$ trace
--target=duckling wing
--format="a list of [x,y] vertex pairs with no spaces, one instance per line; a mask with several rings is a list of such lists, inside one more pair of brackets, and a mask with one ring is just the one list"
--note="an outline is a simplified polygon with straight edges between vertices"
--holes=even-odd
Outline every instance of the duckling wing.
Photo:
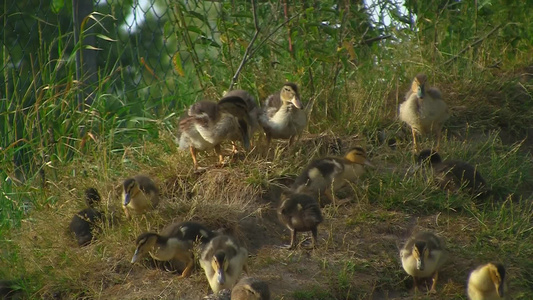
[[264,101],[263,110],[266,114],[268,118],[272,118],[279,109],[281,108],[282,104],[280,93],[279,92],[268,96],[266,100]]
[[486,182],[474,166],[462,161],[446,161],[435,167],[436,173],[441,175],[438,179],[442,188],[448,188],[456,190],[463,186],[477,192],[486,187]]
[[293,185],[293,188],[297,189],[303,186],[307,186],[311,188],[311,189],[322,190],[328,187],[331,183],[334,177],[343,172],[344,166],[339,159],[335,158],[325,158],[314,160],[306,167],[295,181]]

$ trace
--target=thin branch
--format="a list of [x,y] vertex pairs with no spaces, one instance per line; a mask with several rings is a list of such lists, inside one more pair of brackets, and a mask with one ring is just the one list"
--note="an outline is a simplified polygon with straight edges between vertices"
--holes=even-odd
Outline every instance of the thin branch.
[[455,60],[461,55],[465,52],[482,42],[486,39],[501,27],[501,25],[498,25],[489,32],[486,35],[467,46],[454,56],[442,64],[444,64],[445,65]]
[[270,33],[259,43],[257,47],[256,46],[252,52],[251,51],[250,57],[254,55],[257,50],[260,49],[263,44],[273,36],[271,35],[273,35],[285,25],[289,22],[295,18],[300,16],[303,12],[301,12],[296,15],[293,16],[279,25]]
[[255,2],[255,0],[251,0],[253,15],[255,30],[254,36],[252,38],[245,51],[244,55],[240,64],[235,74],[232,79],[231,83],[227,91],[231,91],[237,80],[239,75],[243,68],[246,63],[251,56],[250,52],[254,43],[258,36],[260,32],[260,29],[258,23]]

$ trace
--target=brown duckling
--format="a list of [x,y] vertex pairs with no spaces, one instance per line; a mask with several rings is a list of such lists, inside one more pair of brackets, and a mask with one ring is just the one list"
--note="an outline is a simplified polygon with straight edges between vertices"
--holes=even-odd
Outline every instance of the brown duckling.
[[261,280],[255,278],[249,277],[243,277],[233,288],[231,294],[231,300],[271,300],[270,291],[269,287],[267,283]]
[[143,175],[137,175],[123,181],[123,209],[127,218],[130,218],[130,213],[137,214],[142,214],[156,207],[159,202],[159,189],[150,177]]
[[250,132],[249,127],[251,122],[248,105],[246,101],[240,97],[236,96],[226,96],[217,103],[208,101],[201,101],[194,104],[189,108],[188,113],[180,122],[179,126],[181,134],[179,141],[179,149],[189,149],[192,157],[195,170],[198,170],[197,152],[214,149],[219,158],[219,163],[223,165],[223,157],[221,149],[221,143],[226,140],[233,141],[241,141],[246,151],[250,149]]
[[[298,193],[308,193],[314,196],[318,196],[320,200],[323,193],[327,198],[329,203],[333,202],[332,192],[336,192],[347,184],[357,181],[365,172],[365,166],[374,166],[366,156],[365,150],[360,147],[354,147],[343,158],[337,157],[328,157],[314,160],[304,169],[293,185],[293,189]],[[327,201],[320,201],[322,205]]]
[[417,158],[418,165],[422,165],[425,163],[429,163],[433,170],[437,184],[442,189],[454,192],[464,189],[476,196],[487,196],[490,192],[485,181],[476,167],[462,161],[451,160],[443,161],[438,153],[430,149],[426,149],[421,151]]
[[259,128],[258,118],[259,118],[260,109],[255,99],[248,91],[242,90],[233,90],[228,92],[224,96],[224,98],[229,97],[235,97],[233,96],[239,97],[245,101],[247,105],[247,109],[249,117],[249,122],[250,130],[249,135],[251,140],[255,133]]
[[426,88],[427,78],[426,74],[418,74],[413,80],[411,88],[407,93],[404,102],[400,104],[399,111],[399,119],[411,126],[414,145],[414,151],[418,152],[418,144],[416,138],[417,133],[424,135],[428,133],[435,133],[437,137],[437,150],[439,149],[443,124],[450,116],[446,103],[443,101],[441,91],[434,87]]
[[307,123],[307,117],[300,99],[300,95],[297,84],[292,83],[285,83],[280,92],[269,96],[264,102],[262,111],[259,115],[259,124],[263,127],[266,136],[267,150],[270,145],[271,139],[289,139],[289,145],[291,145],[295,137],[300,136]]
[[503,264],[494,262],[479,266],[470,274],[467,285],[467,292],[469,300],[493,300],[504,299],[506,287],[505,280],[506,271]]
[[227,235],[218,235],[212,239],[204,247],[201,253],[200,262],[201,267],[203,268],[211,288],[215,294],[224,289],[231,289],[244,269],[247,273],[246,267],[248,255],[248,251],[244,247],[240,246],[234,238]]
[[93,234],[95,230],[99,229],[99,225],[103,220],[104,215],[100,210],[96,208],[99,204],[101,200],[100,194],[98,192],[95,188],[89,188],[85,190],[85,201],[88,207],[78,212],[72,219],[69,226],[70,230],[74,235],[79,246],[84,246],[90,243],[94,238]]
[[188,277],[192,271],[194,264],[193,247],[193,243],[197,241],[203,244],[208,243],[215,235],[213,232],[201,224],[194,222],[183,222],[181,223],[173,223],[163,229],[160,234],[150,232],[146,232],[139,235],[136,241],[136,249],[131,261],[132,264],[138,261],[144,254],[149,253],[153,259],[160,261],[169,261],[172,263],[184,263],[186,266],[180,278]]
[[312,238],[313,242],[312,247],[315,249],[318,243],[317,238],[317,227],[323,220],[321,210],[319,205],[315,198],[306,194],[295,193],[288,196],[282,195],[282,201],[277,211],[279,220],[291,231],[291,241],[289,249],[294,249],[296,246],[296,233],[310,231],[312,232]]
[[418,291],[418,279],[432,277],[433,281],[431,286],[430,293],[436,293],[436,284],[438,277],[438,272],[447,259],[448,253],[445,247],[444,241],[434,234],[430,232],[419,232],[419,233],[412,235],[401,250],[400,255],[403,269],[410,275],[412,276],[414,281],[415,291]]

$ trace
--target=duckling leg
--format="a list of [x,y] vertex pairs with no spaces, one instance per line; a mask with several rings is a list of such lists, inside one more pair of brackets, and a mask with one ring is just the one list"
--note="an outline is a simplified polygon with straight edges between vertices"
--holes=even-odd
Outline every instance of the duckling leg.
[[222,165],[224,164],[224,159],[223,157],[221,148],[220,144],[215,146],[215,152],[217,153],[219,160],[219,164]]
[[436,151],[439,152],[440,146],[441,135],[441,131],[439,130],[437,130],[436,135],[437,140]]
[[184,278],[189,277],[193,269],[194,265],[194,259],[192,258],[190,258],[185,268],[182,273],[182,275],[178,278]]
[[429,293],[434,294],[436,294],[437,293],[436,288],[436,284],[438,277],[438,271],[434,273],[433,280],[431,288],[429,292]]
[[414,151],[417,152],[418,152],[418,146],[416,136],[416,132],[414,128],[412,128],[412,132],[414,147]]
[[196,170],[198,169],[197,155],[196,149],[192,146],[190,146],[190,151],[192,158],[195,171]]
[[317,236],[318,236],[317,231],[317,227],[315,227],[311,229],[312,233],[312,248],[315,249],[316,249],[318,245]]
[[291,250],[296,248],[296,243],[295,245],[296,237],[296,232],[293,228],[293,230],[291,230],[291,242],[289,248]]
[[414,276],[413,277],[414,290],[416,294],[418,291],[418,282],[416,277]]
[[122,206],[127,219],[130,219],[131,218],[131,214],[130,216],[129,211],[127,207],[128,206]]

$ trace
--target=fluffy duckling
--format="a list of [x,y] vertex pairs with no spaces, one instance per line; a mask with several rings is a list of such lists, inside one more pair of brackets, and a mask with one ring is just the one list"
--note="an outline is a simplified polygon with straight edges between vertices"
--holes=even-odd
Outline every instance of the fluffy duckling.
[[289,249],[294,249],[296,246],[296,233],[301,232],[312,231],[312,248],[316,248],[318,243],[317,238],[317,227],[323,220],[323,219],[320,207],[317,201],[312,196],[305,194],[300,194],[296,193],[288,196],[282,195],[282,201],[277,211],[279,220],[291,231],[291,241]]
[[137,175],[123,181],[123,209],[127,218],[130,218],[130,212],[136,214],[142,214],[156,207],[159,202],[159,192],[158,188],[152,179],[144,175]]
[[437,236],[430,232],[420,232],[410,237],[408,241],[400,251],[400,255],[403,268],[409,275],[413,276],[415,291],[418,291],[418,283],[417,279],[432,277],[433,281],[431,286],[430,293],[436,293],[436,284],[438,277],[438,272],[447,259],[448,254],[445,248],[444,242]]
[[136,249],[131,261],[132,264],[138,261],[144,255],[148,252],[153,259],[160,261],[183,262],[186,266],[180,278],[188,277],[192,271],[194,264],[193,247],[193,243],[198,241],[204,244],[216,235],[201,224],[193,222],[183,222],[181,223],[175,223],[168,226],[163,229],[160,234],[150,232],[146,232],[139,235],[136,241]]
[[235,285],[231,293],[231,300],[270,300],[270,290],[268,285],[266,282],[250,277],[244,277]]
[[235,239],[227,235],[220,235],[215,237],[207,244],[206,244],[201,253],[200,262],[201,267],[203,268],[211,288],[215,294],[224,289],[231,289],[236,282],[243,269],[246,271],[246,266],[248,255],[248,251],[243,247],[241,247]]
[[334,157],[328,157],[315,160],[310,163],[302,172],[293,185],[293,189],[298,193],[308,193],[319,196],[325,194],[331,204],[333,197],[331,193],[337,191],[350,182],[354,182],[364,174],[365,170],[364,166],[374,166],[367,158],[365,150],[360,147],[355,147],[342,158]]
[[505,267],[500,263],[487,263],[489,264],[482,265],[475,269],[470,275],[468,280],[467,289],[468,298],[471,300],[491,300],[504,299],[505,285]]
[[265,132],[268,150],[271,139],[289,139],[289,144],[292,144],[295,136],[299,136],[307,124],[307,116],[300,100],[300,96],[297,85],[293,83],[285,83],[280,92],[269,96],[265,101],[261,112],[259,116],[259,123],[263,128]]
[[422,165],[427,162],[432,168],[436,178],[437,183],[440,188],[454,192],[458,191],[462,188],[464,188],[476,196],[482,196],[489,193],[486,182],[477,170],[477,168],[465,162],[451,160],[443,161],[438,153],[429,149],[422,150],[417,158],[418,165]]
[[437,137],[437,149],[439,149],[441,136],[441,131],[444,123],[450,116],[447,105],[443,100],[440,90],[434,87],[426,88],[427,76],[423,74],[418,74],[414,79],[410,91],[407,92],[405,101],[399,106],[399,119],[411,126],[415,152],[418,152],[418,144],[416,138],[416,133],[423,135],[430,133],[435,133]]
[[250,130],[249,135],[251,139],[256,131],[259,129],[259,125],[258,121],[260,110],[254,97],[248,92],[244,90],[233,90],[228,92],[224,96],[224,98],[229,97],[239,97],[245,101],[247,105],[247,109],[249,117],[249,122]]
[[79,246],[83,246],[89,244],[94,238],[93,234],[94,230],[98,228],[98,223],[103,220],[103,213],[95,207],[100,203],[101,199],[99,192],[94,188],[88,188],[85,192],[85,200],[88,208],[82,210],[77,213],[72,219],[69,226],[70,230],[74,235],[77,241]]
[[198,170],[197,152],[214,149],[219,158],[219,163],[223,164],[223,158],[220,144],[226,140],[242,142],[245,150],[249,150],[250,146],[250,133],[249,129],[250,119],[249,110],[247,102],[238,96],[226,96],[217,103],[208,101],[201,101],[194,104],[189,108],[187,116],[182,119],[179,124],[181,135],[179,139],[179,149],[189,149],[192,157],[195,170]]

